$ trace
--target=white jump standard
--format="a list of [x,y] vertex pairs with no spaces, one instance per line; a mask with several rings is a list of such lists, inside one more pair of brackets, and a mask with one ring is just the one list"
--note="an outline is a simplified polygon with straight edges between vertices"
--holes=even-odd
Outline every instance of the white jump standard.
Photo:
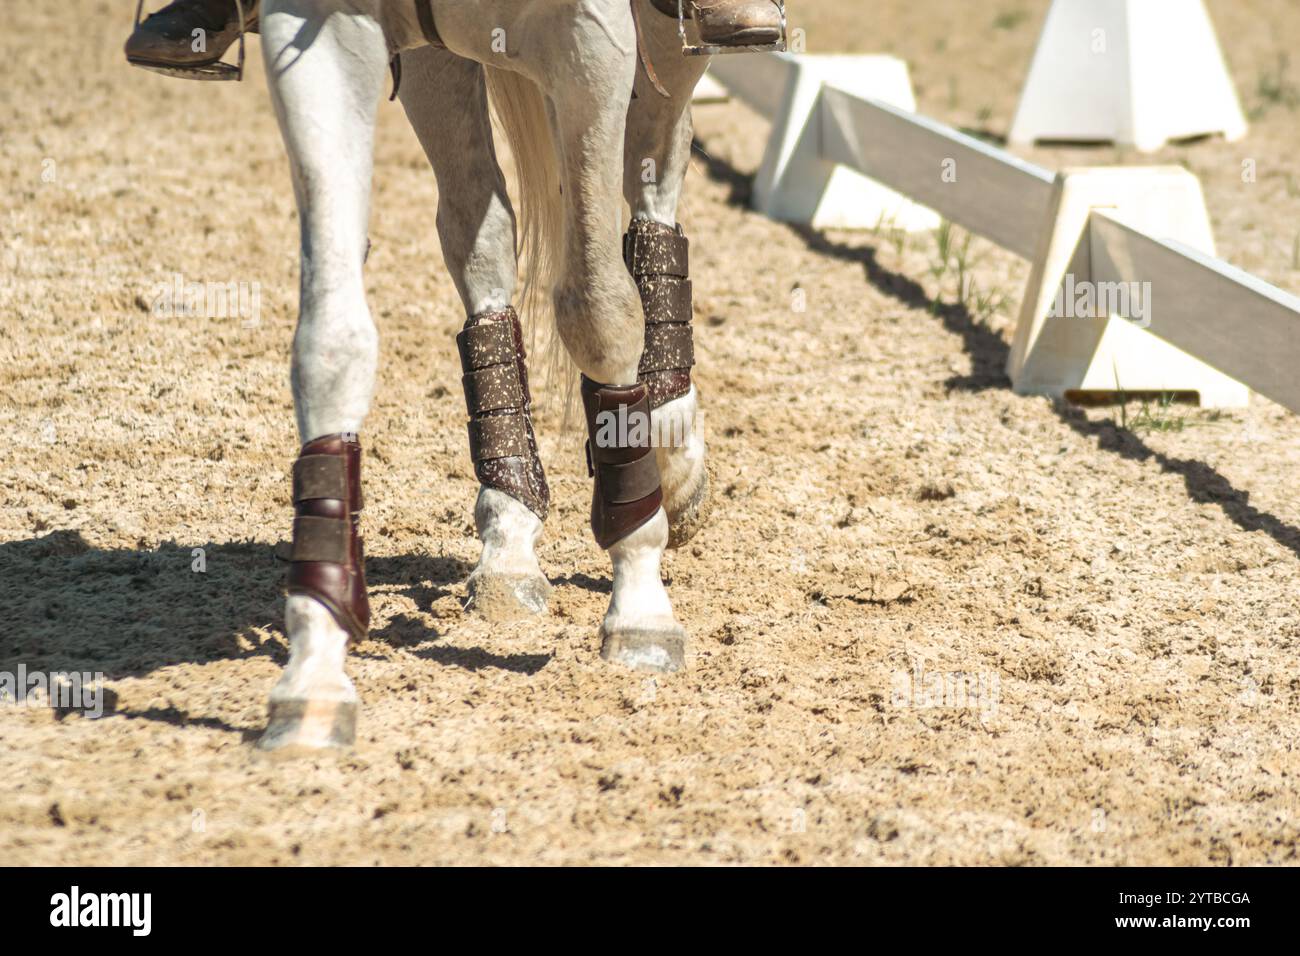
[[1046,140],[1085,142],[1104,141],[1134,146],[1143,153],[1158,150],[1171,140],[1218,133],[1230,141],[1241,140],[1249,129],[1203,0],[1053,0],[1009,136],[1011,143],[1026,144]]
[[[1017,391],[1061,396],[1073,391],[1196,393],[1202,406],[1239,407],[1252,388],[1298,411],[1300,402],[1293,371],[1300,362],[1300,299],[1217,259],[1198,183],[1186,170],[1105,169],[1068,171],[1059,175],[933,120],[823,80],[806,123],[816,127],[817,162],[843,166],[899,193],[1034,264],[1007,370]],[[746,72],[715,64],[712,76],[764,115],[777,117],[797,56],[772,54],[753,57]],[[1150,290],[1143,322],[1122,315],[1069,317],[1051,314],[1067,280],[1077,287],[1116,284]],[[767,155],[788,139],[784,126],[775,123]],[[811,182],[826,183],[820,172]]]

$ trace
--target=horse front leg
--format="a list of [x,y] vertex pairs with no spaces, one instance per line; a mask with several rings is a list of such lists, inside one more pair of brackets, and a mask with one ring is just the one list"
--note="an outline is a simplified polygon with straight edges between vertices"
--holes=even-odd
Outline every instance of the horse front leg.
[[270,695],[268,726],[258,746],[269,750],[341,748],[354,743],[358,697],[343,668],[349,643],[365,639],[369,618],[359,526],[361,445],[358,437],[372,400],[379,342],[366,302],[362,274],[367,240],[374,117],[386,73],[387,53],[383,32],[373,17],[357,12],[358,4],[320,0],[265,0],[262,11],[262,45],[269,87],[290,161],[301,228],[300,314],[292,346],[292,385],[301,449],[293,470],[294,524],[285,625],[290,647],[289,663]]
[[539,565],[534,549],[549,507],[549,493],[533,430],[526,357],[518,319],[512,305],[517,279],[515,219],[494,148],[482,65],[443,50],[428,47],[402,53],[401,102],[435,172],[439,187],[437,227],[444,258],[468,317],[458,339],[469,422],[470,450],[480,488],[473,514],[483,549],[468,582],[469,606],[492,621],[545,611],[551,588]]
[[635,94],[628,113],[624,165],[624,193],[633,217],[623,241],[625,263],[637,284],[645,316],[644,348],[639,365],[639,378],[648,388],[666,513],[670,523],[669,548],[680,547],[693,537],[707,519],[709,496],[703,414],[691,375],[694,356],[692,285],[689,277],[688,240],[676,217],[685,175],[689,166],[692,129],[691,100],[695,86],[707,68],[709,58],[682,56],[675,21],[658,14],[650,0],[633,0],[639,3],[644,45],[657,76],[659,90],[643,69],[637,72]]
[[621,258],[620,219],[626,115],[636,68],[636,43],[630,8],[625,2],[592,0],[582,6],[585,14],[568,34],[577,49],[567,47],[562,30],[549,53],[556,60],[541,64],[539,76],[551,101],[550,120],[558,148],[565,221],[564,268],[554,293],[557,332],[582,373],[581,390],[588,431],[588,464],[595,483],[590,521],[598,545],[609,552],[613,567],[612,597],[601,627],[602,657],[637,669],[674,672],[684,665],[686,633],[676,620],[659,571],[670,531],[652,445],[648,389],[637,373],[644,339],[644,318],[637,289]]

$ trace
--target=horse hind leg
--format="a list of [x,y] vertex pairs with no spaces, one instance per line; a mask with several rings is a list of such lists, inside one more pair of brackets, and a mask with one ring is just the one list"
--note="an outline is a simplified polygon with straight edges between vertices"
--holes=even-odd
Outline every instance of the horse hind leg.
[[636,66],[636,44],[630,9],[624,1],[592,2],[585,5],[590,18],[553,33],[555,62],[544,61],[533,65],[552,103],[549,115],[558,150],[565,222],[563,272],[554,291],[556,330],[583,375],[581,392],[587,421],[589,466],[595,480],[591,524],[598,544],[609,552],[613,567],[612,597],[601,627],[602,657],[640,670],[675,671],[684,665],[686,632],[676,620],[659,569],[669,530],[655,457],[650,446],[649,407],[645,383],[637,381],[644,334],[644,319],[637,289],[620,255],[622,162],[626,117]]
[[493,621],[545,611],[551,588],[539,565],[534,549],[549,507],[549,493],[533,430],[526,358],[519,321],[511,304],[517,283],[515,219],[493,145],[483,67],[449,52],[429,47],[402,53],[401,103],[434,169],[439,185],[437,227],[445,261],[469,318],[457,339],[468,413],[471,454],[480,488],[473,514],[483,549],[467,584],[470,608]]
[[383,33],[374,19],[328,0],[264,0],[262,14],[262,45],[270,91],[290,159],[301,228],[300,315],[293,342],[292,384],[302,449],[294,469],[294,534],[285,622],[290,648],[289,664],[270,694],[268,726],[258,746],[283,753],[345,747],[354,743],[358,698],[344,667],[349,642],[364,638],[369,621],[359,529],[361,451],[357,436],[368,413],[374,386],[379,341],[365,299],[362,276],[370,191],[374,114],[386,74],[387,53]]
[[676,218],[682,187],[689,164],[692,127],[690,107],[693,91],[708,62],[706,57],[682,57],[674,22],[658,14],[644,1],[642,13],[643,40],[665,96],[656,89],[643,69],[637,72],[636,95],[629,108],[624,154],[624,192],[633,216],[624,240],[624,259],[637,284],[646,320],[644,348],[639,365],[639,379],[648,385],[656,453],[670,528],[668,547],[677,548],[689,541],[708,519],[709,493],[703,412],[690,374],[694,359],[692,287],[689,276],[688,241]]

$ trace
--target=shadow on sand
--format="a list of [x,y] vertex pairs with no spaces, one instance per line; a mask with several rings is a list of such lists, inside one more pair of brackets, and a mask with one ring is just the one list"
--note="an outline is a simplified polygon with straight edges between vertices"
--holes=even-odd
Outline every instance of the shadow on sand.
[[[180,664],[268,657],[281,666],[288,660],[283,642],[263,639],[254,629],[283,626],[285,562],[278,560],[273,545],[249,542],[208,543],[194,546],[166,542],[154,549],[101,549],[90,546],[78,530],[58,530],[35,538],[0,543],[0,617],[6,625],[0,633],[0,671],[55,672],[102,673],[105,682],[148,675],[160,669]],[[399,590],[425,612],[464,581],[472,567],[456,558],[406,555],[367,559],[368,585]],[[546,665],[550,655],[496,655],[482,649],[429,644],[443,636],[418,620],[399,614],[369,635],[371,640],[399,647],[420,646],[416,653],[441,664],[474,670],[494,666],[532,675]],[[175,724],[208,726],[249,736],[250,731],[207,716],[191,714],[172,705],[135,712],[118,709],[112,688],[105,688],[104,713]]]

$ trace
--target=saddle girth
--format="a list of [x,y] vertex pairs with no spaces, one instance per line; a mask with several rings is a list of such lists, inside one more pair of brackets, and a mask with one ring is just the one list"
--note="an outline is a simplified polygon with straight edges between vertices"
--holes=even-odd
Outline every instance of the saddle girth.
[[[427,43],[432,46],[440,48],[445,48],[436,27],[431,5],[431,0],[415,0],[416,10],[422,33]],[[389,101],[393,101],[397,99],[400,87],[402,75],[400,53],[395,52],[391,55],[389,64],[393,83]]]
[[415,0],[416,9],[422,33],[425,39],[429,44],[441,47],[443,43],[437,30],[431,4],[432,0]]

